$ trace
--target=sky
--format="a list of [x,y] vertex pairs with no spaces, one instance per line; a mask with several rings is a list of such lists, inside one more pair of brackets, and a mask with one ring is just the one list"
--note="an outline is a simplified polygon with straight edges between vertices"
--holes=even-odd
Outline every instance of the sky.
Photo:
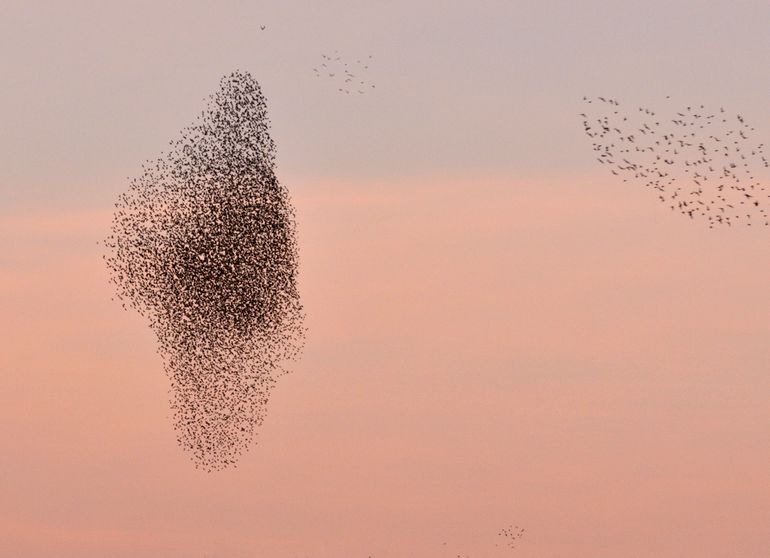
[[[702,103],[741,112],[770,144],[768,2],[431,1],[349,2],[10,2],[0,9],[0,397],[0,556],[38,558],[456,557],[764,557],[770,554],[770,408],[769,231],[761,228],[713,229],[668,210],[651,191],[618,181],[595,161],[579,117],[582,95],[609,95],[625,104]],[[301,290],[309,331],[302,359],[274,390],[258,439],[236,468],[210,474],[197,470],[174,440],[166,379],[153,335],[142,318],[116,305],[98,242],[108,235],[114,202],[146,160],[155,159],[200,111],[222,76],[236,69],[250,71],[264,89],[278,153],[277,172],[297,208]],[[349,58],[371,56],[372,92],[350,98],[311,71],[334,50]],[[527,529],[515,550],[503,548],[497,532],[513,524]]]

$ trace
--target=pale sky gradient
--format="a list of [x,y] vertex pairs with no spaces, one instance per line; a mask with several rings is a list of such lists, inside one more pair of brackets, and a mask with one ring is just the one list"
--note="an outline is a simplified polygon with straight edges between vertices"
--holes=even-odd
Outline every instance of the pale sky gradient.
[[[770,230],[716,229],[667,211],[651,192],[615,182],[596,165],[577,116],[584,93],[649,104],[667,96],[739,109],[770,145],[768,2],[145,2],[11,2],[0,9],[0,383],[0,557],[27,558],[282,558],[516,556],[537,558],[704,557],[766,558],[770,553],[770,296]],[[251,71],[265,91],[279,153],[279,174],[297,205],[301,258],[300,286],[310,326],[307,348],[294,373],[280,379],[256,443],[235,469],[208,475],[198,471],[175,443],[161,361],[146,323],[113,302],[98,242],[108,233],[112,202],[145,159],[155,157],[195,115],[222,75],[238,68]],[[376,93],[351,100],[312,76],[321,53],[336,49],[352,57],[372,54]],[[495,548],[497,531],[514,523],[528,530],[516,551]]]

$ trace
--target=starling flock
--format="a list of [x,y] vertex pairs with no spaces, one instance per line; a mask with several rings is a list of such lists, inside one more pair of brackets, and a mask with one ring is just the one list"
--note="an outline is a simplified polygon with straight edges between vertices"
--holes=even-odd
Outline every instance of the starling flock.
[[375,84],[369,81],[367,75],[372,58],[372,54],[363,59],[344,61],[338,50],[331,56],[322,53],[322,60],[313,70],[315,77],[321,79],[325,79],[332,82],[340,94],[349,95],[361,95],[375,89]]
[[299,356],[304,340],[303,311],[297,287],[298,260],[295,217],[287,189],[275,177],[275,147],[270,135],[265,100],[257,82],[248,73],[237,71],[221,79],[219,91],[209,97],[204,111],[156,161],[147,164],[117,201],[105,259],[119,298],[147,318],[157,337],[166,372],[170,378],[172,406],[177,439],[198,467],[211,471],[234,465],[252,440],[263,419],[269,394],[278,376],[288,372],[287,362]]
[[625,110],[617,100],[604,97],[584,97],[585,111],[582,115],[584,131],[591,140],[597,160],[625,182],[635,181],[655,190],[659,199],[672,209],[692,219],[706,219],[710,228],[720,225],[730,226],[739,224],[767,226],[770,222],[770,194],[766,177],[769,164],[764,152],[764,144],[754,139],[755,129],[748,124],[742,115],[729,113],[723,108],[708,110],[702,105],[692,105],[663,112],[643,107]]

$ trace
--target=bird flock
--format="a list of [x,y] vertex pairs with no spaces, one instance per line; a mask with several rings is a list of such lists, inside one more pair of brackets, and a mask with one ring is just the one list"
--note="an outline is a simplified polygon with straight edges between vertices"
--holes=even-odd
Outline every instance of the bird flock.
[[369,65],[373,57],[369,55],[363,59],[347,60],[342,57],[337,50],[333,55],[321,54],[321,60],[317,66],[312,68],[316,78],[328,81],[335,87],[340,94],[347,95],[362,95],[375,89],[375,85],[368,77]]
[[207,99],[205,110],[156,161],[144,165],[142,174],[130,182],[128,190],[118,198],[104,257],[119,298],[148,319],[157,339],[171,387],[171,404],[178,442],[190,454],[196,466],[211,471],[234,465],[252,440],[265,415],[269,394],[277,378],[289,371],[286,364],[299,356],[304,342],[303,310],[297,287],[298,261],[295,216],[288,191],[275,177],[275,146],[270,136],[265,99],[257,82],[248,73],[237,71],[222,78],[219,90]]
[[701,104],[672,108],[668,96],[664,110],[655,110],[645,107],[627,108],[615,99],[607,97],[583,98],[585,110],[582,114],[584,132],[591,140],[597,161],[625,182],[637,182],[655,191],[659,199],[672,209],[692,219],[705,219],[710,228],[740,224],[767,226],[770,222],[770,195],[767,178],[768,160],[765,154],[765,145],[753,137],[755,130],[741,114],[729,112],[722,107],[711,111]]
[[511,549],[515,549],[518,542],[524,535],[525,529],[517,526],[510,526],[503,529],[497,534],[504,539],[506,546]]

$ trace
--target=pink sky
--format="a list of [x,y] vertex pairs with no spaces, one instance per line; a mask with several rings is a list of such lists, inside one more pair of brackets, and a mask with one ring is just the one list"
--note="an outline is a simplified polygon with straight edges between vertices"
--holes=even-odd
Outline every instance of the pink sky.
[[[214,474],[199,473],[176,444],[168,414],[167,385],[152,335],[140,318],[113,304],[97,244],[109,228],[110,208],[85,212],[17,213],[0,223],[0,336],[3,340],[0,418],[4,442],[0,456],[0,556],[32,558],[244,557],[453,557],[458,555],[609,558],[632,556],[766,556],[770,554],[769,408],[767,404],[770,321],[768,238],[766,230],[712,230],[667,212],[649,192],[616,185],[602,175],[528,181],[494,179],[345,183],[290,177],[283,180],[296,194],[301,252],[301,291],[308,315],[308,345],[295,373],[280,379],[256,444],[236,469]],[[497,531],[514,523],[528,530],[515,552],[495,548]]]
[[[650,191],[618,182],[596,163],[579,118],[583,95],[617,97],[623,108],[702,105],[741,114],[769,144],[768,0],[729,2],[562,0],[390,0],[386,2],[283,0],[133,0],[129,2],[4,0],[0,14],[0,414],[0,558],[496,558],[767,558],[770,554],[770,296],[770,228],[711,229],[667,210]],[[266,94],[279,176],[293,194],[298,212],[301,291],[310,329],[304,354],[294,373],[280,379],[255,445],[235,469],[209,475],[196,470],[175,441],[168,404],[168,387],[152,333],[143,320],[114,303],[98,241],[107,236],[113,203],[145,161],[155,159],[202,108],[222,76],[237,69],[251,72]],[[365,95],[340,95],[334,80],[317,78],[312,70],[333,52],[348,62],[372,56],[367,78],[377,86]],[[497,533],[512,524],[527,528],[517,550],[500,549]]]

